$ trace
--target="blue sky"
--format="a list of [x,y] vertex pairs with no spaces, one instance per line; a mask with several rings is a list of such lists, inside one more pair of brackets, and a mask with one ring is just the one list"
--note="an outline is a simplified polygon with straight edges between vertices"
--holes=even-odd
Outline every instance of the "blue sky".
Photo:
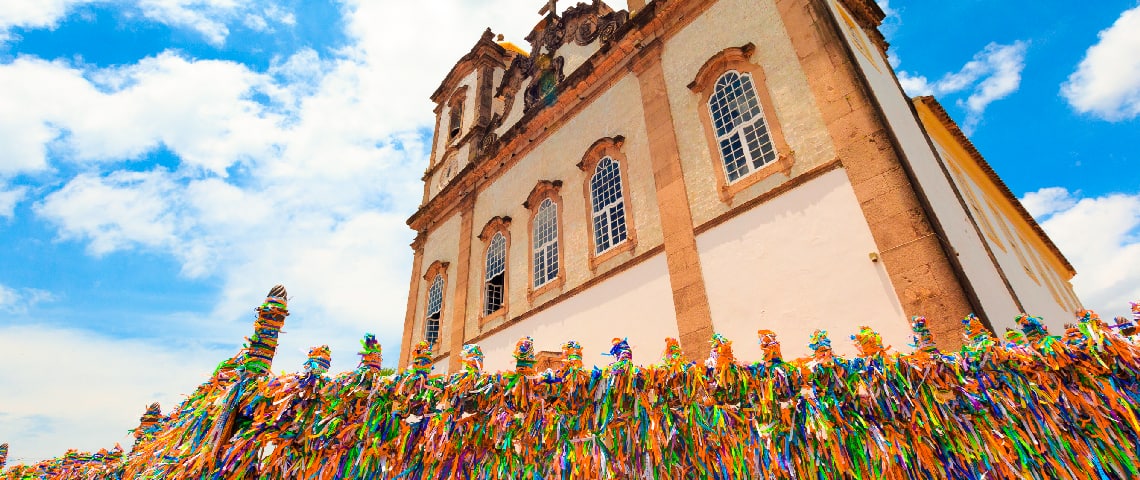
[[[123,442],[147,403],[157,400],[170,407],[239,346],[250,329],[253,308],[274,283],[284,283],[295,297],[276,367],[296,371],[309,345],[332,345],[335,370],[354,367],[358,339],[366,331],[376,332],[387,349],[387,364],[396,359],[407,294],[411,233],[403,223],[418,203],[433,117],[428,97],[446,72],[488,25],[521,45],[541,1],[522,8],[517,0],[411,2],[168,0],[10,0],[0,8],[0,210],[0,361],[19,367],[0,372],[0,442],[11,442],[14,462],[60,455],[66,448],[95,449]],[[1102,0],[1075,7],[1069,1],[880,1],[889,14],[884,26],[896,70],[910,94],[935,94],[1078,268],[1075,286],[1086,306],[1117,315],[1140,296],[1140,177],[1136,173],[1140,136],[1140,8],[1135,0]]]

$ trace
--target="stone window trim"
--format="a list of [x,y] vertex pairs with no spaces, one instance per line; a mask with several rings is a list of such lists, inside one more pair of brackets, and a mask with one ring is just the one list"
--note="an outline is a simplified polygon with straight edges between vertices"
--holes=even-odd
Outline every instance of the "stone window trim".
[[[509,228],[512,220],[510,216],[495,216],[483,228],[478,236],[483,243],[483,249],[480,257],[479,280],[480,287],[479,291],[478,316],[480,327],[489,322],[498,319],[505,318],[509,307],[510,291],[510,255],[511,237]],[[491,242],[497,233],[501,233],[505,241],[504,255],[505,261],[503,280],[503,293],[502,304],[499,309],[489,314],[485,312],[486,303],[487,283],[487,259],[491,246]]]
[[456,89],[447,102],[447,130],[444,136],[448,145],[452,145],[458,142],[463,136],[463,125],[464,107],[466,103],[468,87],[465,85]]
[[[560,291],[565,283],[566,272],[564,230],[563,201],[559,191],[564,183],[560,180],[542,180],[536,184],[522,205],[529,211],[528,235],[529,239],[528,270],[530,277],[527,293],[529,301],[533,302],[535,298],[549,291],[556,290]],[[550,199],[556,207],[557,223],[557,260],[559,267],[556,278],[538,287],[534,287],[534,234],[535,220],[542,204],[545,199]]]
[[[629,191],[630,178],[627,159],[622,150],[625,139],[621,134],[613,137],[604,137],[594,142],[586,151],[577,167],[584,172],[583,185],[585,211],[589,217],[587,221],[587,245],[589,245],[589,267],[595,274],[599,266],[624,253],[636,251],[637,239],[637,229]],[[617,163],[622,179],[621,185],[622,197],[626,203],[624,211],[627,231],[626,240],[601,253],[596,253],[592,198],[591,182],[599,162],[607,156]]]
[[[709,155],[717,181],[717,192],[722,202],[731,205],[736,194],[778,172],[790,177],[796,156],[786,143],[778,117],[767,87],[766,76],[762,67],[750,61],[756,47],[752,42],[742,46],[726,48],[708,59],[701,67],[692,82],[686,86],[699,97],[696,103],[697,114],[704,128],[709,150]],[[731,70],[743,75],[750,75],[755,92],[759,100],[765,122],[778,156],[776,160],[739,178],[733,182],[729,182],[709,109],[709,101],[715,92],[716,82]]]
[[[424,293],[424,323],[419,331],[423,333],[425,341],[428,321],[428,312],[432,285],[438,276],[442,281],[442,292],[440,308],[440,315],[438,329],[440,336],[437,338],[443,338],[444,313],[447,306],[447,299],[446,295],[448,283],[447,269],[451,262],[436,260],[427,268],[423,277],[426,287]],[[437,342],[432,349],[434,353],[440,353],[442,342]]]

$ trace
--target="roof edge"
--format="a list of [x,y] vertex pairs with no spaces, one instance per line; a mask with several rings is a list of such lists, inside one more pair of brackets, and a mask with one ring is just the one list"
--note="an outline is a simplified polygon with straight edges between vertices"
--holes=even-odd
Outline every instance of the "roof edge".
[[1076,275],[1076,270],[1031,214],[1026,210],[1020,201],[986,160],[977,148],[961,130],[957,123],[953,120],[938,100],[931,96],[918,96],[911,101],[920,102],[931,110],[944,126],[955,138],[979,166],[1003,193],[1022,217],[1038,235],[1068,270],[1071,275]]

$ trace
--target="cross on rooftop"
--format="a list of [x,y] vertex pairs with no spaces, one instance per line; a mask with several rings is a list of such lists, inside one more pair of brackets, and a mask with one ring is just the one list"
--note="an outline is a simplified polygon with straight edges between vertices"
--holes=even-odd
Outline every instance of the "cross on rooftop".
[[542,7],[538,13],[541,15],[552,14],[557,15],[557,4],[558,0],[548,0],[546,5]]

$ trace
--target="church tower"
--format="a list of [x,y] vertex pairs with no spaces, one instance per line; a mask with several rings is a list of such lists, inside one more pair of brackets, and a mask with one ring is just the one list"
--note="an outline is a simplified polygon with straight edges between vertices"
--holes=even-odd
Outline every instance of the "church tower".
[[[522,335],[534,337],[536,351],[555,351],[568,339],[581,343],[585,365],[605,363],[612,337],[627,337],[639,364],[655,361],[668,337],[677,337],[688,358],[704,358],[714,331],[738,342],[738,358],[756,360],[760,349],[749,348],[759,327],[778,332],[790,357],[815,329],[828,329],[836,339],[868,324],[898,349],[909,343],[909,316],[924,315],[938,342],[951,348],[961,342],[960,318],[973,311],[1000,332],[1022,311],[1044,316],[1057,329],[1081,307],[1069,284],[1074,270],[933,98],[907,99],[886,59],[886,43],[877,28],[884,14],[872,0],[629,0],[631,11],[615,10],[600,0],[560,8],[550,0],[522,49],[487,31],[453,67],[434,94],[436,125],[421,207],[407,222],[417,233],[400,365],[406,367],[411,345],[424,339],[433,345],[435,372],[457,371],[462,345],[480,344],[489,370],[509,368],[514,344]],[[855,351],[837,341],[837,354]]]

